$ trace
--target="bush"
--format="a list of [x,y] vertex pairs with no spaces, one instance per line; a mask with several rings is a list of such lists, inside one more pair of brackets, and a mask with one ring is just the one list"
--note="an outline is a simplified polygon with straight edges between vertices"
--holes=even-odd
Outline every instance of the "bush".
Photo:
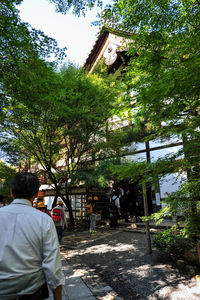
[[196,242],[195,240],[191,238],[187,238],[182,235],[180,231],[171,229],[168,229],[164,231],[156,234],[155,233],[153,240],[153,244],[156,248],[162,252],[170,254],[172,254],[174,258],[178,259],[183,258],[185,252],[189,251],[191,252],[195,252],[196,250]]

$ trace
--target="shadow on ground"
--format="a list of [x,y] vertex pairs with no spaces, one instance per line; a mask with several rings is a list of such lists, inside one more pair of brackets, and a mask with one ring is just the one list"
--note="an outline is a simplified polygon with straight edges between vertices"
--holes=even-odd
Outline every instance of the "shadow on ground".
[[[126,300],[165,299],[169,300],[186,299],[200,299],[200,294],[199,290],[192,291],[196,282],[191,281],[188,275],[180,272],[170,264],[167,257],[163,257],[155,248],[153,252],[150,256],[147,252],[147,246],[146,239],[144,234],[132,233],[120,231],[113,231],[99,230],[95,236],[90,236],[87,231],[79,237],[76,235],[77,240],[75,242],[75,234],[70,237],[72,245],[74,237],[74,250],[70,250],[66,256],[68,262],[76,268],[83,268],[83,264],[88,267],[110,286],[122,297]],[[184,295],[189,291],[192,293],[189,298]]]

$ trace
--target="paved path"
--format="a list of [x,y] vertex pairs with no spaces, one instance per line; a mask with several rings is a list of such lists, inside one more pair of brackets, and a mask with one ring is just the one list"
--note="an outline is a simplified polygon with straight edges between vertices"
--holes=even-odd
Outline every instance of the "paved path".
[[[96,278],[96,274],[93,278],[93,274],[89,274],[89,270],[86,269],[84,265],[84,270],[80,268],[79,269],[75,268],[69,265],[65,258],[66,251],[73,251],[73,249],[77,249],[96,241],[103,239],[123,230],[123,228],[114,231],[110,230],[107,232],[99,227],[97,234],[91,234],[86,230],[77,231],[73,233],[72,232],[68,233],[63,237],[61,251],[63,272],[65,277],[65,284],[63,287],[63,300],[97,300],[95,299],[109,300],[113,299],[120,300],[124,300],[116,295],[110,286],[98,281],[100,280]],[[89,277],[92,284],[92,286],[90,282],[90,289],[82,279],[84,277]],[[47,300],[53,300],[53,296],[51,291],[49,291],[50,295]],[[94,294],[101,294],[101,298],[94,296]]]
[[[82,266],[81,263],[77,266],[70,266],[67,261],[71,262],[67,254],[69,252],[73,253],[79,249],[84,249],[84,246],[88,246],[96,241],[100,241],[104,239],[109,239],[109,236],[115,236],[120,232],[127,231],[140,232],[145,232],[145,229],[140,226],[136,227],[133,223],[131,224],[126,224],[125,228],[122,223],[118,229],[112,230],[106,226],[99,226],[97,228],[97,234],[91,234],[86,230],[77,230],[73,232],[66,233],[63,238],[61,250],[63,270],[65,278],[65,284],[63,287],[63,300],[93,300],[97,299],[104,300],[110,300],[114,299],[118,300],[122,300],[112,288],[106,284],[102,283],[96,276],[91,273],[91,268],[87,270],[86,265]],[[174,223],[170,221],[165,221],[161,226],[168,227]],[[159,228],[154,228],[154,224],[152,222],[151,227],[152,227],[151,231],[153,232],[159,230]],[[49,300],[53,300],[52,293],[48,299]],[[108,229],[105,231],[105,227]],[[182,299],[181,297],[176,299]]]
[[[165,256],[159,257],[155,248],[152,254],[148,256],[146,238],[145,234],[133,232],[126,232],[121,229],[113,230],[111,234],[107,235],[103,238],[103,233],[97,229],[96,238],[92,237],[92,241],[84,244],[76,249],[68,251],[64,255],[69,263],[73,265],[73,269],[77,271],[97,299],[104,300],[119,299],[119,295],[126,300],[200,300],[200,283],[194,280],[193,275],[189,276],[190,269],[185,272],[180,272],[174,265],[169,262]],[[84,241],[86,232],[82,232]],[[100,282],[96,281],[96,276],[98,276]],[[105,283],[105,285],[101,283],[102,279]]]
[[[63,271],[65,278],[65,284],[63,287],[63,299],[61,300],[96,300],[96,299],[93,295],[90,290],[83,281],[80,276],[80,274],[76,274],[76,272],[74,272],[72,267],[68,264],[63,256],[62,257],[62,261]],[[51,291],[50,290],[50,295],[48,299],[49,300],[53,300],[53,295]]]

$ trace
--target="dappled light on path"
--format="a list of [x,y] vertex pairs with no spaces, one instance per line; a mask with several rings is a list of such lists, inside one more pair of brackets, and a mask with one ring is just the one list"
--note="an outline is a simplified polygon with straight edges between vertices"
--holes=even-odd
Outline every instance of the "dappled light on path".
[[86,247],[86,249],[77,251],[75,250],[67,255],[70,257],[74,256],[78,254],[80,255],[91,254],[100,254],[110,252],[121,252],[131,250],[136,250],[136,248],[134,245],[120,244],[115,245],[117,246],[112,246],[108,244],[102,244],[94,246]]
[[186,274],[181,273],[168,262],[166,257],[162,258],[157,250],[153,248],[153,253],[149,255],[147,249],[146,235],[123,232],[118,232],[99,239],[97,234],[97,240],[88,238],[87,242],[67,253],[66,259],[71,263],[76,265],[78,270],[84,274],[84,264],[92,272],[96,274],[124,299],[129,300],[200,300],[200,284]]

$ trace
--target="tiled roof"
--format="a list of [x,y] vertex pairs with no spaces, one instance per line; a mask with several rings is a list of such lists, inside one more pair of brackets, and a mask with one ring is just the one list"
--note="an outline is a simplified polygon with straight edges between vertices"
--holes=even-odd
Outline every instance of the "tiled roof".
[[114,34],[118,36],[127,37],[127,38],[131,36],[133,34],[126,33],[122,31],[113,29],[107,26],[103,26],[95,43],[84,65],[84,67],[88,69],[90,71],[93,65],[102,49],[105,44],[110,33]]

